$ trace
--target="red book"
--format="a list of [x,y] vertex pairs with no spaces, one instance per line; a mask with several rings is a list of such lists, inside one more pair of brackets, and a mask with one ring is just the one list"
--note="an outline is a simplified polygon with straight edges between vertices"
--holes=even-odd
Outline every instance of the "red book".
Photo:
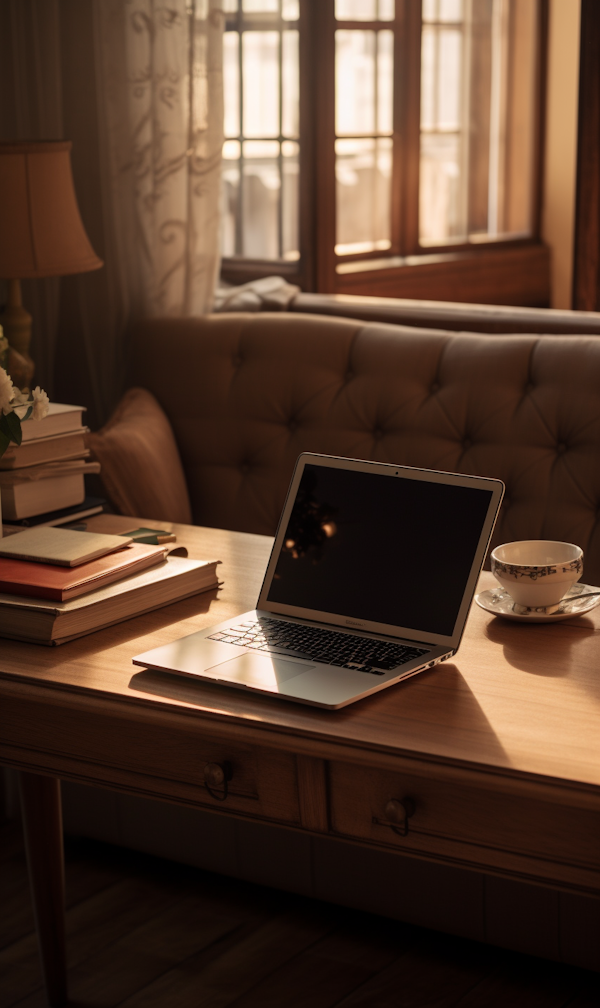
[[56,601],[66,601],[138,573],[162,561],[167,554],[167,547],[142,544],[132,544],[119,551],[108,554],[73,568],[61,566],[0,557],[0,592]]

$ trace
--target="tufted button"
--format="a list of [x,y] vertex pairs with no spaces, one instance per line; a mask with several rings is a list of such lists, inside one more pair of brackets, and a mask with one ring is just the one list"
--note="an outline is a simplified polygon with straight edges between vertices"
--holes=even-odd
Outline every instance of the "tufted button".
[[430,394],[435,394],[440,390],[440,386],[438,382],[435,382],[431,385],[430,390]]
[[249,464],[247,463],[242,463],[240,466],[240,472],[245,475],[249,472],[250,468]]
[[472,446],[472,442],[469,438],[465,438],[462,443],[463,450],[467,450],[471,448]]
[[242,364],[243,360],[242,356],[238,354],[239,355],[235,355],[232,359],[232,364],[234,368],[237,368]]
[[381,439],[383,436],[383,432],[381,428],[375,428],[373,432],[373,437],[377,440]]
[[354,375],[352,371],[349,370],[346,374],[345,377],[345,381],[348,382],[353,379]]
[[558,454],[564,454],[567,450],[567,445],[564,443],[559,443],[556,450]]
[[298,422],[294,419],[290,419],[288,426],[290,432],[294,433],[298,428]]

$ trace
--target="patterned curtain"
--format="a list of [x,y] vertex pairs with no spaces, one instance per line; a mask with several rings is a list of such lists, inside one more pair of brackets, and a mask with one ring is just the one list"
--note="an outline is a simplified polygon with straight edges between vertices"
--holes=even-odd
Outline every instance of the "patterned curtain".
[[127,277],[133,315],[199,315],[211,309],[218,272],[220,167],[223,136],[222,42],[223,22],[220,0],[96,0],[100,124],[104,134],[114,238],[113,251],[118,256],[121,276]]
[[36,363],[36,379],[55,400],[85,404],[89,426],[96,428],[106,421],[124,389],[127,356],[126,333],[133,318],[151,315],[193,315],[207,312],[212,306],[219,263],[218,242],[219,178],[223,123],[221,66],[223,19],[219,0],[39,0],[0,0],[0,138],[5,139],[71,139],[75,187],[84,225],[104,268],[92,273],[23,283],[24,300],[33,317],[32,353]]

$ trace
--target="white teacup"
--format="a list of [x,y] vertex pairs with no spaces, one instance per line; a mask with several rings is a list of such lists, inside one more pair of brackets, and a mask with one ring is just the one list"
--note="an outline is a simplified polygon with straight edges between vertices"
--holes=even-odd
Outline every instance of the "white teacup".
[[531,608],[547,607],[557,604],[580,577],[583,569],[583,550],[578,546],[567,542],[539,540],[523,540],[500,545],[491,553],[491,570],[496,579],[519,605]]

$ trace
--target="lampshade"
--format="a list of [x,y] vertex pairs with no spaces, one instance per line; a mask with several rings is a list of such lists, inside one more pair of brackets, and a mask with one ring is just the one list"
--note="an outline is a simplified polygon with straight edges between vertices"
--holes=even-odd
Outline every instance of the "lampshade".
[[74,189],[70,159],[71,141],[26,141],[20,142],[0,143],[0,278],[17,279],[56,276],[85,272],[100,268],[103,264],[92,249],[81,220]]

